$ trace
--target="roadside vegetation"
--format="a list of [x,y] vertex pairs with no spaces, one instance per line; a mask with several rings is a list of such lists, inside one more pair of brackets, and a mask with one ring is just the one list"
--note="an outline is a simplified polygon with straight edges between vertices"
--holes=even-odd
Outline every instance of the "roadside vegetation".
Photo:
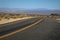
[[23,14],[19,13],[21,14],[9,13],[0,13],[0,21],[6,19],[6,20],[13,19],[21,18],[28,17],[32,17],[41,16],[39,15],[34,14],[36,15],[33,14]]
[[59,18],[60,20],[60,14],[54,13],[52,13],[50,14],[51,18],[55,18],[55,19]]

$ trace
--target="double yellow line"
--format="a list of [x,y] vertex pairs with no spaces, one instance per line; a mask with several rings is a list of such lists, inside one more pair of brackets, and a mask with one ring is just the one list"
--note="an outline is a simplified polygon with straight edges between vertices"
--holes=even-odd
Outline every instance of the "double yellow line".
[[31,25],[28,26],[15,31],[4,35],[0,36],[0,39],[10,36],[17,33],[25,30],[29,28],[34,26],[35,25],[39,23],[46,18],[43,18],[39,20]]

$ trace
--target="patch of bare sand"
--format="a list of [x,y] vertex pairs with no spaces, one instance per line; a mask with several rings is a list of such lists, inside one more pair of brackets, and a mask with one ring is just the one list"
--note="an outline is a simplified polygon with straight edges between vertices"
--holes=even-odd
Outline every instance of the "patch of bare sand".
[[59,24],[60,22],[60,18],[58,18],[56,19]]
[[58,20],[60,20],[60,18],[55,19]]
[[15,21],[26,19],[32,18],[34,17],[26,17],[22,18],[12,19],[7,20],[9,19],[4,19],[0,21],[0,24],[3,24]]

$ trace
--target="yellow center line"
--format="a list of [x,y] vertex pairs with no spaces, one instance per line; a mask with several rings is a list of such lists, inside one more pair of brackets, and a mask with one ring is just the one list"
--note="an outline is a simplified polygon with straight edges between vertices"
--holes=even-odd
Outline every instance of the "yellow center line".
[[10,36],[17,33],[25,30],[31,27],[32,27],[42,21],[44,18],[43,18],[38,21],[34,23],[33,24],[28,26],[15,31],[4,35],[2,36],[0,36],[0,39]]

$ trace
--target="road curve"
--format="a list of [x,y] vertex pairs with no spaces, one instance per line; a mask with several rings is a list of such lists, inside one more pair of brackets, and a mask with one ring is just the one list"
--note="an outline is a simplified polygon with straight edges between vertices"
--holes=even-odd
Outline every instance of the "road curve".
[[59,24],[56,20],[49,18],[47,18],[44,20],[40,23],[39,23],[33,27],[32,27],[21,32],[19,32],[11,36],[9,36],[5,38],[1,39],[2,40],[60,40],[60,30],[59,32],[60,28],[60,22]]
[[9,25],[5,24],[7,25],[3,24],[5,25],[1,25],[0,30],[0,36],[10,32],[24,27],[29,25],[37,21],[39,18],[30,18],[32,19],[27,19],[22,21],[18,21],[7,24]]

